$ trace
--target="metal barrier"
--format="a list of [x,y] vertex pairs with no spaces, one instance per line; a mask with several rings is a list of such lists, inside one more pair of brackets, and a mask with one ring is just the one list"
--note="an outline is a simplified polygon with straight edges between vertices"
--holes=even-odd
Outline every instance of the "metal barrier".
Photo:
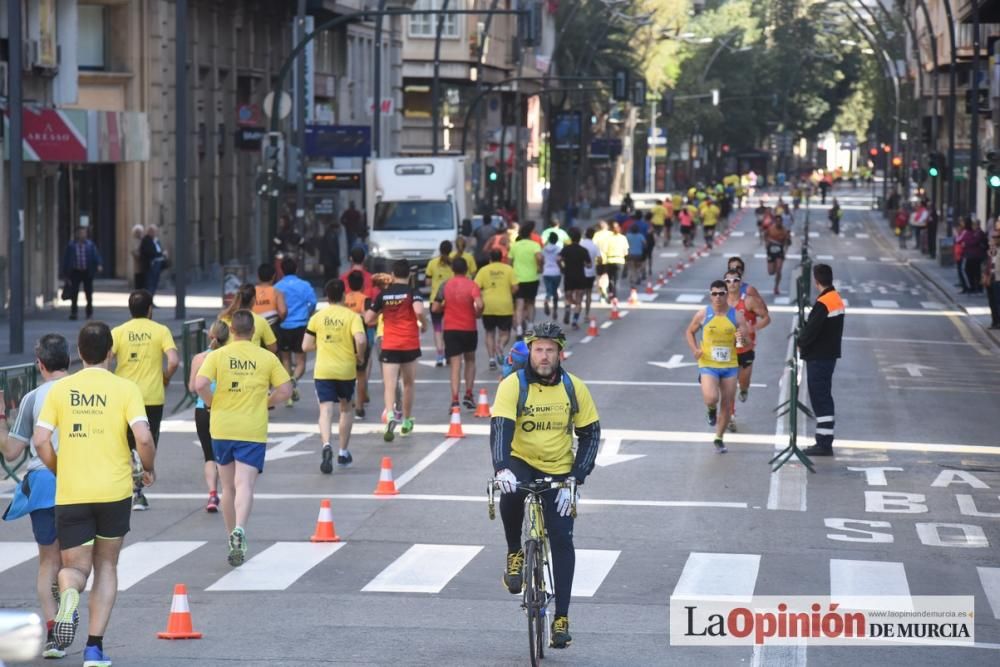
[[172,410],[172,414],[193,405],[197,399],[197,395],[188,388],[188,379],[190,375],[191,363],[194,356],[207,348],[207,326],[204,317],[193,320],[185,321],[181,331],[181,353],[182,357],[184,394],[179,402]]
[[[13,409],[17,409],[25,395],[37,387],[39,378],[38,368],[33,363],[0,368],[0,388],[4,393],[4,414]],[[31,456],[26,448],[16,461],[6,461],[0,454],[0,466],[3,470],[6,478],[21,482],[16,472]]]

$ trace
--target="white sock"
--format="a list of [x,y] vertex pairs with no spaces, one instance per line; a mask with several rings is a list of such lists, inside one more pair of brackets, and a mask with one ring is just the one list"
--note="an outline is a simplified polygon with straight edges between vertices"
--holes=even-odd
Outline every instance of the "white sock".
[[339,456],[345,456],[349,453],[347,449],[340,449],[339,452]]
[[323,446],[324,449],[330,447],[330,444],[328,443],[324,443]]

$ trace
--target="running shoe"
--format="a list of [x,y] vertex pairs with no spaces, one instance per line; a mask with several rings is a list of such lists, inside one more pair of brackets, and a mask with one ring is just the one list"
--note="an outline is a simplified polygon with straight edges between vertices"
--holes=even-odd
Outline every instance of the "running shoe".
[[489,370],[493,371],[497,370],[497,362],[495,358],[490,358],[488,363],[489,369]]
[[383,435],[383,440],[386,442],[392,442],[395,437],[394,431],[398,423],[394,412],[391,417],[388,418]]
[[294,402],[298,402],[300,399],[300,395],[297,386],[293,386],[292,396],[291,397]]
[[708,408],[707,413],[707,422],[709,426],[716,426],[717,422],[717,408]]
[[64,649],[73,643],[79,620],[77,609],[79,605],[80,595],[76,589],[69,588],[60,595],[60,603],[53,628],[53,636],[59,649]]
[[501,367],[503,366],[504,362],[504,355],[500,353],[499,352],[496,356],[496,364]]
[[549,316],[551,312],[549,301],[547,298],[544,302],[544,312],[546,316]]
[[749,389],[740,389],[738,395],[740,402],[746,402],[749,393]]
[[569,622],[567,616],[556,616],[551,626],[550,648],[560,649],[568,647],[572,643],[572,638],[569,632]]
[[570,324],[570,312],[567,310],[564,314],[563,322],[567,325]]
[[469,410],[476,410],[476,403],[474,398],[472,394],[466,394],[462,401],[462,406]]
[[243,564],[247,549],[247,543],[244,530],[237,526],[231,533],[229,537],[229,547],[228,562],[232,567],[237,567]]
[[326,474],[331,474],[333,469],[332,463],[333,457],[333,451],[331,445],[324,445],[322,449],[322,457],[320,467],[321,473]]
[[732,432],[736,432],[737,431],[737,427],[736,422],[734,417],[732,418],[731,418],[730,422],[727,427],[728,431]]
[[111,667],[113,661],[104,653],[102,649],[96,646],[86,646],[83,654],[84,660],[83,667]]
[[137,489],[133,495],[132,511],[145,511],[149,510],[149,504],[141,489]]
[[358,407],[355,411],[355,417],[358,419],[364,419],[366,415],[366,412],[364,407]]
[[288,398],[286,402],[286,407],[289,408],[293,407],[294,403],[294,401],[292,398]]
[[52,659],[64,658],[67,652],[59,647],[50,633],[49,637],[45,645],[42,655],[43,658]]
[[343,454],[338,454],[337,459],[337,463],[339,467],[345,468],[349,466],[353,463],[353,458],[350,452],[348,451]]
[[443,367],[445,364],[445,359],[444,355],[438,355],[435,363],[435,367]]
[[406,418],[402,420],[401,435],[405,436],[409,436],[412,432],[414,428],[414,420],[411,418]]
[[715,438],[714,443],[717,453],[722,454],[727,453],[728,450],[721,438]]
[[210,492],[207,504],[206,503],[205,511],[209,513],[214,513],[218,512],[220,500],[217,494]]
[[512,594],[521,594],[523,585],[523,577],[522,573],[524,564],[524,553],[522,549],[518,551],[507,555],[507,565],[502,578],[503,585]]

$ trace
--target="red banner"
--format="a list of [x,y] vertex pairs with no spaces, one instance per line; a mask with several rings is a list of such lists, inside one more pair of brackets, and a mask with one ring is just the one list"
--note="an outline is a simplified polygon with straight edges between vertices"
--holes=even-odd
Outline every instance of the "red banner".
[[[25,151],[36,155],[36,160],[43,162],[87,162],[86,127],[77,127],[70,115],[74,111],[62,111],[46,108],[33,108],[25,107],[23,114],[23,140]],[[83,125],[86,121],[82,112],[74,112],[83,116]]]

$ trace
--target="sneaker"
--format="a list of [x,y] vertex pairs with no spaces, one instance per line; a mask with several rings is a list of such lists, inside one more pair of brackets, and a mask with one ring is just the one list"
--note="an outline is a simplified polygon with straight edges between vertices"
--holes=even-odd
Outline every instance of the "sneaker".
[[571,326],[572,326],[572,330],[576,331],[580,330],[580,326],[578,321],[574,321]]
[[104,653],[102,649],[96,646],[86,646],[83,655],[84,658],[83,667],[111,667],[112,663],[111,659]]
[[507,555],[507,565],[502,578],[502,581],[507,590],[512,594],[521,594],[523,586],[523,577],[522,573],[524,564],[524,553],[522,549],[518,551]]
[[337,458],[337,462],[338,466],[345,468],[349,466],[353,463],[353,458],[350,452],[348,451],[343,454],[338,454]]
[[488,364],[489,370],[493,371],[497,370],[497,362],[495,358],[490,358]]
[[504,355],[500,353],[499,352],[496,356],[496,365],[502,367],[504,363]]
[[551,312],[550,304],[547,298],[544,302],[544,312],[546,316],[549,316]]
[[147,511],[149,508],[149,504],[141,489],[134,491],[132,506],[132,511]]
[[394,412],[391,417],[388,417],[383,435],[383,440],[386,442],[393,442],[395,435],[394,431],[398,423]]
[[731,419],[726,429],[730,432],[737,432],[737,427],[736,423],[735,418],[731,418]]
[[738,394],[738,398],[740,402],[746,402],[749,393],[749,389],[740,389]]
[[401,435],[406,436],[410,435],[414,428],[414,420],[411,418],[407,418],[402,420]]
[[831,447],[823,447],[819,445],[813,445],[801,450],[804,454],[811,457],[816,456],[833,456],[833,451]]
[[54,639],[50,636],[45,645],[42,655],[43,658],[52,659],[65,658],[66,652],[58,646]]
[[332,463],[333,455],[332,447],[329,445],[324,445],[322,449],[322,457],[320,467],[321,473],[326,474],[331,474],[333,469]]
[[715,438],[714,443],[717,452],[721,454],[727,453],[728,450],[721,438]]
[[220,499],[217,494],[211,493],[209,496],[208,501],[204,510],[209,513],[214,513],[218,512]]
[[450,416],[453,412],[455,408],[459,408],[461,407],[459,401],[455,400],[453,401],[452,401],[448,410],[448,415]]
[[299,392],[297,388],[293,388],[292,394],[291,399],[292,397],[292,401],[297,402],[300,400],[300,396]]
[[294,403],[293,397],[286,400],[286,407],[289,408],[293,407]]
[[358,419],[364,419],[366,415],[366,412],[364,407],[360,407],[355,409],[355,417]]
[[445,364],[445,357],[442,355],[438,355],[436,359],[435,366],[439,368],[444,366]]
[[476,410],[476,403],[474,398],[472,394],[466,394],[462,401],[462,406],[469,410]]
[[568,311],[564,313],[563,321],[566,325],[570,324],[570,312],[567,310]]
[[243,564],[247,548],[247,544],[244,530],[238,526],[231,533],[229,537],[229,547],[228,562],[232,567],[237,567]]
[[707,422],[709,426],[716,426],[717,422],[717,408],[709,408],[707,411]]
[[64,649],[71,645],[75,637],[78,624],[78,618],[77,609],[79,605],[80,595],[78,591],[71,588],[63,592],[60,597],[60,603],[53,628],[53,636],[59,649]]
[[569,622],[567,616],[556,616],[551,626],[550,648],[560,649],[568,647],[572,643],[572,638],[569,632]]

